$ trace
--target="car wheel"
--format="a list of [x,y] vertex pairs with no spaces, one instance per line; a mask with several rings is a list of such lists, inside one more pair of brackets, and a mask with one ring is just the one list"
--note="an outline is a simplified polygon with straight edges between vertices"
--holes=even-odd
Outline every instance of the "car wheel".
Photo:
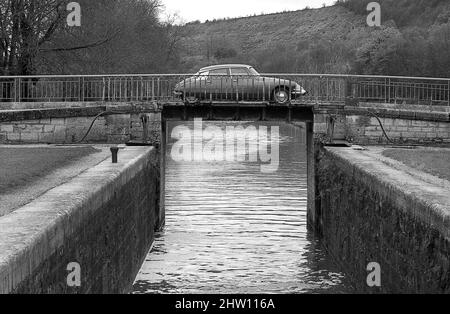
[[280,87],[274,90],[274,101],[278,104],[287,104],[290,100],[289,93],[289,89],[287,88]]

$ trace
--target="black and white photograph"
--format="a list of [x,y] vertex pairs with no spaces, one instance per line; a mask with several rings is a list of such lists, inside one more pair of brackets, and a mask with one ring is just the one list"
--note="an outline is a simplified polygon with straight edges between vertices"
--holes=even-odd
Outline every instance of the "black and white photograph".
[[288,304],[298,304],[302,295],[449,295],[450,291],[450,0],[0,0],[0,295],[126,295],[161,307],[160,312],[182,313],[237,312],[287,313]]

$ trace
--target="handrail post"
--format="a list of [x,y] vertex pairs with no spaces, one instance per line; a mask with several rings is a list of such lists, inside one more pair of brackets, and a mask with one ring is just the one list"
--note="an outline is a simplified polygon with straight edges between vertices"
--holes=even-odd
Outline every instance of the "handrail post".
[[450,80],[446,81],[448,82],[448,92],[447,90],[448,94],[448,105],[450,108]]
[[344,82],[344,91],[345,91],[344,95],[345,99],[345,103],[346,105],[350,104],[350,100],[352,85],[351,80],[350,78],[346,78]]
[[387,85],[388,87],[387,83],[388,81],[385,77],[384,84],[384,90],[385,98],[384,96],[385,100],[385,103],[388,103],[388,89]]
[[107,78],[103,77],[103,84],[102,97],[102,101],[105,101],[106,99],[106,79]]
[[79,96],[80,102],[83,102],[85,97],[84,94],[84,88],[85,84],[84,83],[84,77],[80,77],[79,80],[79,88],[80,88],[79,92]]
[[388,103],[392,102],[391,101],[391,79],[388,79]]
[[144,99],[144,79],[141,75],[140,80],[140,89],[141,87],[140,97],[139,101],[143,101]]
[[239,102],[239,89],[238,85],[239,83],[239,79],[237,76],[236,81],[236,86],[235,84],[236,88],[236,102]]
[[[262,90],[263,96],[263,102],[266,102],[266,97],[265,82],[265,77],[261,78],[263,79],[263,92]],[[269,98],[270,100],[270,97]]]
[[14,97],[15,102],[21,102],[21,78],[18,78],[14,79],[14,83],[15,99]]

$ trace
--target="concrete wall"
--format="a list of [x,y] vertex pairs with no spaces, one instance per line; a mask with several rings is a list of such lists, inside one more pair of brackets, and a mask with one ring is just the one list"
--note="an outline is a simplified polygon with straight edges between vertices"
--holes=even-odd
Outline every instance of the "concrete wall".
[[[112,164],[109,159],[89,170],[67,183],[49,191],[31,203],[6,216],[0,217],[0,293],[121,293],[129,290],[152,244],[159,214],[159,155],[155,149],[146,147],[126,148],[119,152],[119,164]],[[72,288],[67,285],[68,263],[78,262],[81,267],[81,288]]]
[[96,120],[89,135],[85,141],[89,143],[123,143],[134,140],[143,140],[144,131],[143,116],[147,116],[148,122],[147,126],[148,140],[152,143],[160,143],[161,115],[153,105],[141,105],[129,104],[101,106],[94,104],[89,105],[80,103],[78,107],[71,107],[72,104],[62,104],[58,109],[58,104],[51,104],[55,108],[46,108],[50,104],[40,103],[28,105],[33,109],[20,109],[0,111],[0,144],[35,144],[39,143],[46,144],[69,144],[78,142],[84,137],[96,116],[105,111],[120,112],[120,114],[107,114]]
[[[448,196],[448,187],[430,184],[389,166],[366,153],[354,151],[350,148],[327,148],[317,150],[316,161],[316,205],[313,223],[322,236],[328,249],[357,286],[358,291],[393,293],[450,293],[450,202]],[[367,287],[366,281],[368,274],[367,265],[373,261],[381,265],[382,288],[374,288]]]

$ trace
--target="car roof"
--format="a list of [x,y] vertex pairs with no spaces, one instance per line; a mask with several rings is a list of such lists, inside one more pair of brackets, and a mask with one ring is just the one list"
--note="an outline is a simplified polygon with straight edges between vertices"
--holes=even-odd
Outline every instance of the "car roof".
[[243,68],[241,67],[248,68],[252,68],[252,66],[241,64],[224,64],[222,65],[216,65],[205,67],[201,69],[200,68],[200,72],[206,71],[217,70],[215,69],[232,68],[238,67]]

